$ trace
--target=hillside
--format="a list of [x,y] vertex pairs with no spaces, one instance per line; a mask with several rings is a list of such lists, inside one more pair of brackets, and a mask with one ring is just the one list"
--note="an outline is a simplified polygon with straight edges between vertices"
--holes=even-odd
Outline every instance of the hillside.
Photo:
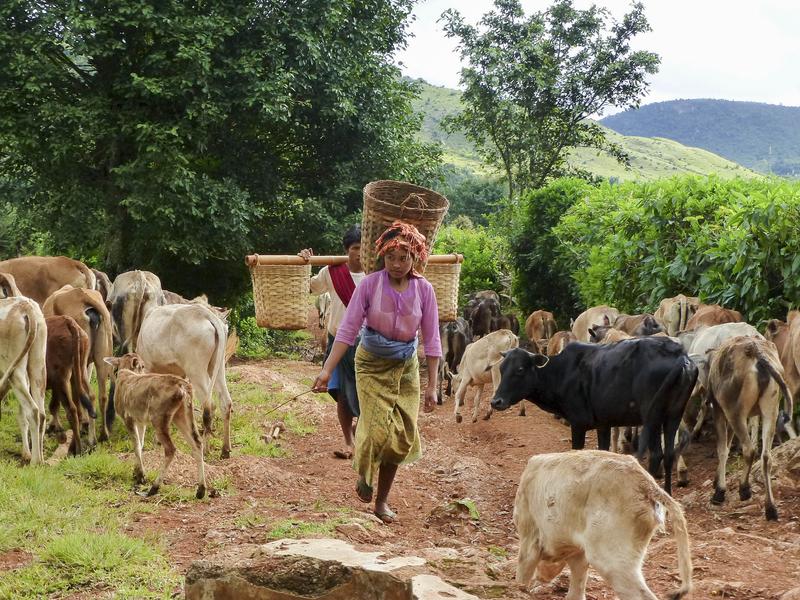
[[703,148],[757,171],[785,176],[800,176],[800,107],[790,107],[760,103],[705,99],[695,99],[654,103],[601,119],[602,124],[624,135],[668,138],[686,145]]
[[[615,177],[621,180],[651,180],[683,173],[707,174],[716,173],[722,177],[753,176],[752,172],[701,148],[690,148],[668,139],[651,139],[644,137],[629,137],[609,130],[609,137],[621,145],[631,157],[631,169],[626,169],[607,154],[587,149],[575,150],[570,160],[571,164],[605,178]],[[460,91],[433,85],[417,80],[421,87],[420,96],[414,104],[414,109],[424,115],[421,136],[425,140],[442,142],[446,161],[479,172],[486,172],[487,168],[481,161],[470,142],[461,134],[446,134],[440,125],[443,118],[458,111],[460,106]]]

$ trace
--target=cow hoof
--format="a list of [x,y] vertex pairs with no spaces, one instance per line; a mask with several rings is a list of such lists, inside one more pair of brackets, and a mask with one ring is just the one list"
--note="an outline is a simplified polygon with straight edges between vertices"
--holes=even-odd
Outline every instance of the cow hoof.
[[229,459],[230,457],[230,451],[229,449],[225,449],[223,448],[221,452],[221,459]]
[[159,486],[154,485],[148,490],[147,495],[149,497],[157,494],[159,490]]
[[457,423],[461,423],[463,419],[462,415],[458,414],[456,414],[455,417],[455,419]]
[[63,427],[55,425],[54,423],[50,423],[45,430],[47,434],[63,433],[64,431]]
[[739,486],[739,496],[741,501],[749,500],[752,496],[752,492],[750,486],[746,485],[747,486]]
[[212,487],[211,486],[208,490],[208,494],[209,498],[215,498],[220,497],[220,495],[219,491]]
[[101,442],[106,442],[110,439],[107,433],[103,431],[102,430],[98,437],[98,441]]
[[[492,411],[488,412],[483,416],[483,420],[486,421],[490,419],[492,415]],[[476,422],[477,420],[478,419],[474,419],[473,422]]]
[[687,487],[689,482],[688,477],[682,477],[679,475],[677,483],[678,487]]
[[724,503],[726,491],[724,490],[717,489],[711,499],[712,504],[720,505]]
[[769,521],[778,521],[778,513],[776,507],[768,505],[766,508],[765,513],[766,519]]
[[196,492],[196,497],[197,499],[201,499],[205,497],[206,493],[206,487],[203,485],[199,485]]
[[67,440],[67,436],[65,431],[62,430],[57,432],[56,437],[57,440],[59,444],[65,444]]

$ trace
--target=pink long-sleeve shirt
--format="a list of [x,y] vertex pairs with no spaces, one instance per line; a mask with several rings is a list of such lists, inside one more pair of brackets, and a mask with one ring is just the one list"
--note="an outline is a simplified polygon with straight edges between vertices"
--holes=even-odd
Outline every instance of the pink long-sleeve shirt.
[[400,293],[391,287],[388,274],[384,269],[370,274],[362,280],[356,289],[334,339],[353,346],[361,328],[365,324],[390,339],[403,342],[411,341],[416,337],[418,330],[422,332],[426,356],[441,357],[442,353],[438,324],[438,310],[434,291],[430,282],[421,277],[411,277],[407,289]]

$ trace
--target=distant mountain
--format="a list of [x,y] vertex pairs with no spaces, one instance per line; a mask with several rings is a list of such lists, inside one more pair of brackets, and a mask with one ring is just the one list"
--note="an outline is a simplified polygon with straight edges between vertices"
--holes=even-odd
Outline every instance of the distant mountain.
[[[631,166],[628,170],[607,154],[587,149],[573,150],[569,160],[571,164],[604,178],[614,177],[620,180],[652,180],[684,173],[707,174],[715,173],[724,178],[755,176],[753,172],[710,152],[697,148],[689,148],[669,139],[652,139],[644,137],[628,137],[609,130],[608,137],[622,146],[631,157]],[[443,144],[445,161],[479,173],[489,173],[490,169],[481,160],[471,143],[461,134],[446,134],[441,127],[441,122],[444,117],[458,112],[461,107],[461,93],[457,90],[430,85],[421,80],[417,80],[421,87],[420,97],[414,102],[414,109],[423,114],[423,123],[420,138],[429,141],[438,141]]]
[[784,176],[800,177],[800,107],[790,107],[761,103],[706,99],[678,100],[650,104],[604,118],[600,123],[624,135],[668,138],[686,145],[705,149],[757,171]]

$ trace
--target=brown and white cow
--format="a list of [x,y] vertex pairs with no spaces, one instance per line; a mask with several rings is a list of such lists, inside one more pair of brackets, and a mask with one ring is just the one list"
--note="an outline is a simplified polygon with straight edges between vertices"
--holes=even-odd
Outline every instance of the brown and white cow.
[[743,320],[740,312],[732,309],[728,309],[716,304],[711,305],[701,305],[687,323],[686,330],[694,330],[704,326],[710,326],[729,323],[742,322]]
[[577,340],[581,342],[590,342],[589,328],[598,325],[609,325],[613,323],[620,314],[617,309],[606,305],[600,305],[588,309],[579,315],[574,321],[571,329]]
[[112,315],[114,326],[114,338],[117,345],[121,347],[123,352],[132,352],[137,350],[136,345],[141,324],[148,311],[155,307],[166,303],[160,280],[153,272],[135,270],[122,273],[115,278],[107,303]]
[[45,417],[46,355],[47,333],[44,317],[38,304],[26,297],[0,298],[0,404],[11,389],[15,392],[19,404],[18,420],[22,442],[22,459],[33,464],[43,463],[43,445],[45,429]]
[[658,600],[644,581],[642,566],[652,534],[665,524],[665,511],[670,514],[677,546],[678,566],[681,586],[668,597],[677,599],[689,594],[692,588],[692,569],[687,526],[681,507],[639,464],[635,458],[602,451],[582,450],[569,452],[536,455],[530,458],[522,475],[516,495],[513,518],[520,540],[516,580],[528,587],[534,576],[543,581],[551,581],[569,564],[570,570],[568,600],[584,600],[589,565],[598,571],[621,600]]
[[748,421],[753,417],[760,417],[762,430],[762,468],[765,491],[765,513],[767,520],[778,520],[778,514],[774,503],[771,484],[770,455],[779,414],[780,397],[783,393],[785,414],[792,415],[792,396],[783,378],[783,370],[774,343],[753,337],[735,337],[727,340],[712,352],[707,383],[708,399],[712,403],[717,440],[718,466],[712,503],[720,504],[724,502],[727,487],[726,480],[726,467],[729,450],[734,434],[739,440],[745,465],[739,487],[740,500],[748,500],[751,496],[749,477],[755,454],[755,448],[748,429]]
[[16,284],[22,295],[32,299],[41,306],[51,294],[65,285],[91,289],[95,289],[96,281],[94,273],[82,262],[63,256],[26,256],[0,261],[0,272],[13,274]]
[[571,331],[557,331],[549,340],[546,349],[546,356],[553,356],[558,354],[570,343],[578,340]]
[[[461,410],[468,388],[474,386],[476,390],[474,402],[472,423],[477,422],[480,406],[480,398],[485,386],[491,383],[493,391],[497,389],[500,381],[500,370],[499,366],[503,359],[502,353],[519,346],[518,338],[509,330],[502,329],[491,333],[468,345],[458,366],[458,373],[453,379],[456,389],[454,403],[454,411],[456,422],[460,423],[462,419]],[[490,407],[484,416],[485,420],[490,418],[493,411]],[[524,415],[524,404],[521,404],[520,415]]]
[[212,392],[216,392],[219,400],[221,415],[223,419],[223,442],[221,456],[227,459],[230,455],[230,420],[232,403],[225,376],[225,352],[227,341],[227,325],[209,308],[200,304],[175,304],[155,307],[147,313],[142,323],[137,344],[138,352],[151,372],[174,374],[189,380],[203,408],[204,451],[208,450],[208,443],[211,433],[213,410]]
[[79,409],[81,404],[92,419],[97,416],[90,399],[91,395],[85,376],[85,367],[89,351],[89,338],[72,317],[59,315],[46,317],[47,333],[47,351],[46,355],[47,377],[47,389],[52,390],[50,406],[51,420],[48,430],[60,434],[64,433],[58,418],[59,405],[64,407],[73,434],[69,449],[70,454],[79,456],[82,452]]
[[700,305],[700,301],[698,297],[685,296],[684,294],[679,294],[671,298],[666,298],[661,301],[657,310],[655,311],[654,316],[665,328],[668,335],[675,336],[679,332],[685,330],[688,322]]
[[533,341],[537,341],[541,339],[550,339],[557,331],[557,325],[553,313],[545,310],[536,310],[531,313],[526,320],[524,328],[528,339]]
[[10,297],[23,296],[16,285],[14,276],[8,273],[0,272],[0,298],[8,298]]
[[[97,375],[97,382],[102,425],[99,441],[107,441],[113,421],[113,403],[109,402],[108,383],[110,376],[110,368],[104,361],[105,357],[113,354],[111,317],[100,293],[97,290],[65,286],[52,294],[44,303],[43,310],[45,316],[65,315],[73,318],[89,338],[90,346],[86,366],[86,380],[90,381],[89,364],[93,364]],[[89,432],[90,444],[95,441],[95,420],[89,420]]]
[[166,472],[174,459],[176,448],[170,435],[170,425],[175,424],[189,446],[196,462],[198,473],[198,484],[196,496],[199,500],[206,495],[206,482],[202,443],[193,417],[192,386],[186,379],[174,375],[146,373],[142,359],[136,353],[130,353],[118,358],[106,357],[106,362],[114,368],[116,383],[116,409],[125,424],[133,443],[137,461],[134,471],[135,484],[143,484],[145,476],[142,455],[146,426],[152,424],[156,438],[164,450],[164,459],[158,474],[146,495],[151,496],[158,492]]

